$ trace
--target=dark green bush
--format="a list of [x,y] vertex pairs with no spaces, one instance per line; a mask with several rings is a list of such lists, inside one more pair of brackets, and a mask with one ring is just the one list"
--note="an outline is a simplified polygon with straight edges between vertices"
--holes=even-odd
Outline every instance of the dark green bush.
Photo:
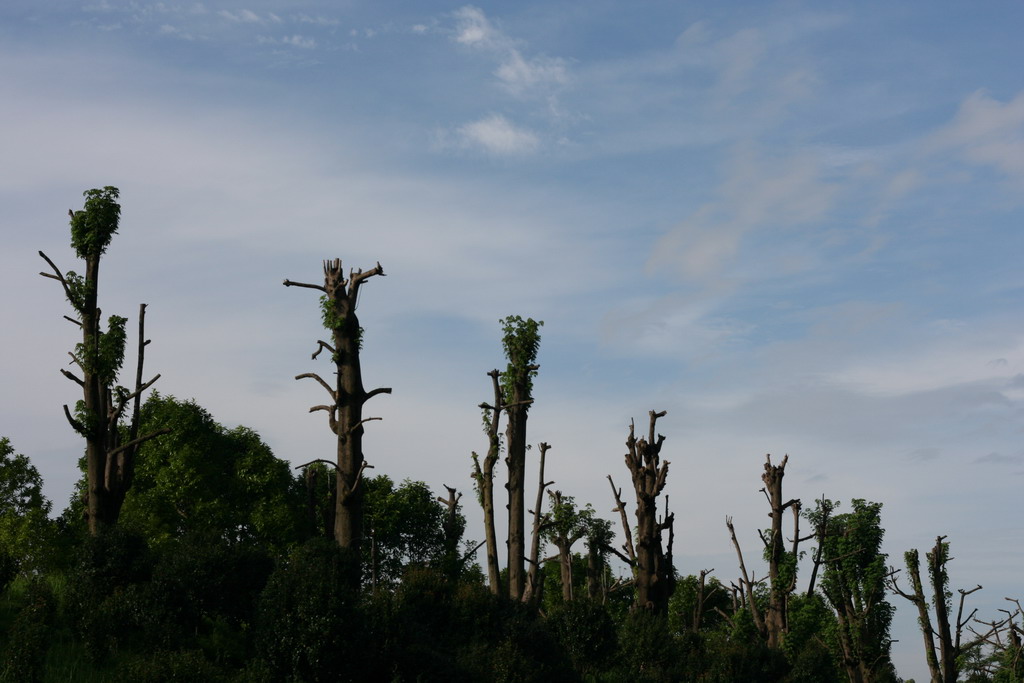
[[26,603],[19,612],[7,636],[7,644],[3,651],[4,663],[0,673],[0,680],[13,683],[32,683],[43,680],[45,660],[51,637],[56,608],[56,601],[48,585],[40,579],[34,579],[29,585],[26,592]]
[[357,589],[359,573],[358,558],[328,539],[312,539],[299,548],[272,573],[260,598],[256,626],[257,652],[277,681],[297,680],[313,682],[375,680],[371,670],[376,658],[367,656],[374,646],[372,633],[368,632]]

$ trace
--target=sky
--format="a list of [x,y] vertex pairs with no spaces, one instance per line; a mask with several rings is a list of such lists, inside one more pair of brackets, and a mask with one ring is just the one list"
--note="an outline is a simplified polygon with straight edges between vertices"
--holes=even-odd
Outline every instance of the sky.
[[[490,399],[489,369],[503,367],[498,318],[516,314],[545,321],[528,439],[550,443],[547,474],[556,487],[614,520],[607,474],[628,491],[624,443],[631,418],[645,430],[649,410],[667,410],[658,425],[671,466],[666,491],[676,516],[676,564],[683,574],[711,568],[726,581],[739,572],[723,519],[732,514],[750,566],[759,554],[756,528],[766,525],[760,476],[766,453],[788,456],[786,496],[880,501],[890,562],[948,535],[952,589],[985,586],[968,601],[990,618],[1008,597],[1021,597],[1024,371],[1024,231],[1024,48],[1019,38],[1024,6],[1014,2],[571,2],[482,3],[241,0],[237,2],[7,0],[0,8],[0,283],[4,344],[0,360],[0,433],[38,466],[57,509],[69,498],[82,445],[61,414],[77,388],[58,373],[77,338],[58,284],[40,277],[42,250],[64,270],[76,268],[66,220],[89,187],[121,188],[122,226],[104,258],[100,294],[102,309],[137,320],[138,303],[147,302],[147,374],[160,373],[159,392],[196,400],[222,423],[256,429],[280,457],[299,463],[334,452],[325,417],[306,411],[323,400],[321,388],[294,375],[330,369],[309,357],[322,335],[315,292],[281,286],[284,279],[317,283],[324,258],[365,270],[380,262],[387,276],[366,281],[360,300],[365,384],[394,390],[369,402],[365,454],[375,473],[461,488],[473,538],[484,536],[469,477],[471,451],[487,448],[477,405]],[[926,677],[912,606],[896,597],[894,660],[903,676]]]

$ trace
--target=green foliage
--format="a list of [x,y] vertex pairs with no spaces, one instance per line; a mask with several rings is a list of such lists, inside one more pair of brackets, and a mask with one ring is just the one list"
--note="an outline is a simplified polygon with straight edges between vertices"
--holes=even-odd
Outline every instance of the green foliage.
[[549,627],[570,659],[576,672],[586,676],[596,675],[604,671],[612,662],[617,644],[617,636],[614,622],[604,605],[585,599],[578,599],[558,606],[550,611],[547,619]]
[[[73,356],[75,360],[86,372],[96,375],[102,384],[109,385],[116,381],[119,372],[123,364],[127,337],[125,327],[127,318],[113,315],[108,318],[108,328],[105,332],[100,330],[97,335],[87,337],[87,341],[77,343]],[[83,425],[89,422],[83,419]]]
[[[379,585],[395,585],[407,566],[440,565],[446,553],[444,523],[447,510],[438,501],[425,483],[406,480],[397,488],[389,477],[384,475],[365,479],[364,520],[375,548],[374,553]],[[459,512],[456,525],[465,528],[465,518]]]
[[[694,616],[697,606],[700,578],[694,574],[676,578],[676,588],[669,601],[668,618],[670,627],[674,633],[681,633],[692,629]],[[725,621],[717,609],[727,613],[731,608],[731,600],[727,590],[715,576],[705,578],[704,601],[701,612],[700,629],[705,631],[722,627]]]
[[216,683],[229,680],[224,672],[212,662],[208,661],[201,651],[193,649],[184,650],[162,650],[132,657],[119,668],[120,676],[135,683],[180,683],[193,682]]
[[94,287],[93,283],[89,282],[82,276],[73,271],[70,271],[65,274],[65,279],[68,289],[68,301],[77,312],[81,314],[85,308],[86,302],[90,294]]
[[42,479],[38,471],[24,455],[15,453],[9,439],[0,436],[0,554],[6,559],[0,559],[0,565],[5,566],[6,571],[0,566],[0,590],[7,584],[3,580],[5,573],[12,577],[19,569],[23,571],[39,571],[46,566],[49,555],[49,549],[55,534],[54,526],[48,516],[52,505],[42,494]]
[[117,201],[120,192],[116,187],[106,186],[102,189],[91,189],[83,193],[86,198],[84,209],[74,212],[71,218],[71,245],[80,259],[96,258],[104,253],[113,236],[117,232],[121,209]]
[[846,615],[845,626],[836,623],[835,629],[843,629],[835,636],[848,643],[854,661],[864,662],[880,681],[891,669],[889,632],[894,608],[886,599],[887,555],[882,552],[884,530],[881,525],[881,504],[854,498],[851,504],[852,512],[831,516],[838,504],[832,501],[820,501],[808,517],[816,526],[827,520],[827,534],[821,551],[823,563],[820,589],[832,608]]
[[333,540],[313,539],[298,548],[272,574],[260,598],[256,630],[257,651],[273,675],[273,680],[285,681],[294,680],[315,682],[373,680],[367,669],[374,642],[361,609],[359,595],[350,589],[359,573],[358,558],[347,549],[339,548]]
[[[952,594],[948,587],[948,575],[946,567],[949,557],[949,546],[948,542],[941,542],[936,551],[930,551],[926,553],[926,558],[929,572],[929,576],[937,577],[938,580],[933,585],[942,586],[942,591],[941,599],[944,601],[947,614],[950,612]],[[937,607],[940,596],[937,591],[933,596],[933,602]]]
[[647,683],[657,683],[687,680],[685,673],[685,660],[680,641],[672,635],[667,619],[663,616],[656,615],[646,610],[636,610],[629,615],[621,625],[619,631],[619,654],[615,674],[615,680],[626,680]]
[[228,430],[216,422],[209,413],[195,403],[153,393],[141,408],[140,431],[145,433],[169,426],[171,433],[142,445],[137,461],[134,483],[125,500],[120,519],[144,533],[156,545],[191,534],[232,541],[259,541],[278,549],[298,540],[304,508],[301,486],[291,474],[289,463],[277,458],[255,432],[245,427]]
[[794,594],[789,599],[787,619],[789,629],[784,638],[782,647],[791,668],[786,680],[791,682],[822,683],[832,682],[839,683],[846,678],[840,672],[832,650],[839,651],[835,638],[835,632],[838,627],[834,613],[830,610],[821,596],[817,594],[810,597],[800,594]]
[[538,372],[530,369],[536,360],[539,349],[540,339],[539,328],[545,323],[528,318],[524,320],[521,316],[515,315],[499,320],[503,330],[503,347],[508,363],[506,371],[501,375],[502,388],[506,402],[512,402],[516,386],[522,387],[523,393],[519,401],[532,395],[532,380]]
[[7,635],[7,644],[3,652],[4,665],[0,669],[0,681],[15,683],[32,683],[43,680],[45,659],[50,642],[56,610],[56,600],[45,582],[38,578],[31,581],[26,592],[26,600]]

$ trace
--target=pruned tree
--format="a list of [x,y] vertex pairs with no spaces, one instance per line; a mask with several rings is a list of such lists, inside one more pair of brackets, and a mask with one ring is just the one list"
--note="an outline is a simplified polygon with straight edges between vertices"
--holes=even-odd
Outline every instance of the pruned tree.
[[538,602],[543,584],[543,563],[539,558],[542,536],[551,522],[550,515],[544,513],[543,509],[545,489],[553,483],[544,479],[547,450],[551,449],[549,443],[542,442],[538,445],[539,455],[539,470],[537,494],[534,509],[530,512],[534,515],[528,571],[523,596],[523,602]]
[[479,502],[484,514],[486,557],[489,587],[493,594],[500,594],[501,583],[494,516],[494,495],[493,490],[494,468],[498,461],[501,453],[500,417],[506,407],[499,380],[500,372],[495,369],[486,374],[491,378],[494,396],[493,405],[481,402],[485,431],[488,436],[488,449],[482,464],[477,453],[472,453],[474,470],[473,475]]
[[[135,386],[131,390],[117,384],[118,374],[123,364],[126,344],[125,317],[110,315],[104,331],[98,299],[100,261],[119,225],[121,208],[118,202],[119,192],[115,186],[85,191],[86,201],[82,210],[69,212],[71,228],[71,244],[77,256],[85,261],[85,276],[69,270],[65,275],[44,252],[38,252],[53,271],[39,274],[60,283],[76,317],[64,317],[81,329],[82,340],[69,355],[81,376],[63,368],[62,374],[82,388],[83,398],[76,403],[74,413],[64,404],[64,414],[74,430],[86,439],[86,466],[87,482],[85,513],[90,533],[96,535],[104,528],[115,524],[134,476],[135,459],[139,446],[146,441],[170,430],[164,429],[139,435],[140,395],[161,376],[143,382],[144,349],[151,342],[145,339],[144,327],[146,304],[140,304]],[[130,403],[132,407],[132,416],[126,431],[121,424]]]
[[[656,421],[668,413],[651,410],[649,414],[649,429],[647,438],[635,438],[635,423],[631,420],[626,446],[625,462],[630,472],[637,503],[635,512],[637,536],[634,543],[625,507],[611,477],[608,478],[616,499],[616,511],[620,512],[625,538],[624,545],[627,555],[615,552],[633,568],[637,608],[659,614],[667,614],[669,600],[675,589],[675,571],[672,561],[672,548],[674,537],[674,513],[668,512],[667,503],[662,518],[658,517],[657,500],[665,486],[670,462],[661,460],[660,453],[666,437],[656,433]],[[667,544],[663,544],[663,534],[668,531]]]
[[296,376],[296,380],[306,378],[315,379],[327,392],[332,402],[311,407],[309,412],[323,411],[327,413],[330,428],[336,436],[336,489],[334,536],[339,546],[361,553],[363,541],[363,473],[368,466],[362,450],[364,424],[380,417],[363,417],[363,405],[375,395],[391,393],[391,388],[383,387],[367,391],[363,387],[360,362],[363,330],[358,321],[356,310],[361,287],[371,276],[385,276],[380,264],[366,271],[352,270],[346,280],[340,258],[323,262],[324,285],[300,283],[285,279],[283,285],[309,288],[322,292],[320,299],[323,326],[331,333],[331,343],[319,339],[312,359],[325,350],[330,354],[336,374],[333,386],[316,373],[304,373]]
[[[770,453],[766,458],[762,480],[765,486],[762,490],[769,502],[771,525],[767,535],[759,530],[769,568],[769,600],[765,616],[768,647],[775,648],[781,645],[782,634],[788,630],[788,600],[796,585],[796,564],[798,553],[801,501],[797,499],[784,500],[782,486],[788,455],[784,456],[779,465],[772,465]],[[794,525],[791,551],[786,552],[786,538],[783,534],[783,517],[788,509],[792,512]]]
[[[781,647],[783,636],[788,630],[788,601],[796,586],[797,575],[796,570],[799,543],[803,540],[799,535],[799,524],[801,505],[799,498],[784,501],[782,484],[788,459],[787,454],[778,465],[772,465],[770,453],[766,458],[762,479],[765,485],[761,490],[769,504],[770,528],[765,531],[759,529],[758,533],[764,547],[764,557],[768,564],[768,599],[762,610],[755,598],[754,592],[755,586],[765,580],[753,581],[747,571],[731,517],[727,517],[726,524],[739,561],[741,573],[740,584],[737,589],[750,613],[755,625],[769,647],[775,649]],[[783,519],[787,511],[792,512],[794,524],[790,550],[786,550],[786,540],[783,533]]]
[[516,602],[522,599],[525,587],[525,473],[527,443],[527,426],[528,412],[533,400],[532,393],[533,381],[540,367],[535,363],[539,349],[540,339],[539,329],[544,323],[515,315],[503,319],[503,345],[508,364],[505,372],[501,374],[503,396],[508,416],[506,428],[506,461],[508,476],[506,487],[508,492],[508,565],[509,597]]
[[955,683],[959,678],[961,658],[985,642],[985,637],[979,635],[965,642],[961,638],[976,613],[975,609],[964,619],[963,612],[966,596],[981,589],[981,584],[970,590],[959,589],[960,598],[955,622],[950,621],[951,606],[946,565],[952,559],[949,555],[949,545],[945,540],[946,536],[938,536],[932,550],[926,554],[928,576],[935,613],[933,622],[929,609],[929,604],[921,577],[919,551],[913,548],[905,553],[904,558],[911,586],[908,593],[897,584],[898,570],[892,568],[887,576],[890,589],[916,606],[932,683]]

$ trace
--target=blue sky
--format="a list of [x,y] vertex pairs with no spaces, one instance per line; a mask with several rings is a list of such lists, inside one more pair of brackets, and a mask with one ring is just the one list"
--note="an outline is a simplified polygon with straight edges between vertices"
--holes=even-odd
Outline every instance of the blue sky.
[[[750,556],[764,515],[759,476],[765,453],[790,454],[788,494],[882,501],[890,560],[949,534],[954,587],[986,586],[971,598],[988,614],[1021,591],[1024,369],[1022,190],[1024,186],[1023,8],[1018,3],[558,2],[504,4],[316,2],[13,2],[0,8],[0,195],[4,243],[0,264],[6,354],[0,355],[0,431],[37,464],[58,507],[69,495],[80,445],[60,413],[76,394],[57,371],[75,340],[59,290],[40,276],[39,249],[73,269],[65,216],[88,188],[111,184],[122,189],[123,226],[106,256],[101,295],[105,311],[135,317],[139,302],[148,302],[149,366],[162,392],[195,399],[223,422],[256,428],[280,456],[300,462],[332,452],[326,424],[305,408],[321,401],[318,386],[293,381],[297,373],[327,369],[308,360],[320,331],[315,297],[281,280],[316,281],[325,257],[366,269],[379,260],[389,277],[368,282],[361,303],[366,384],[393,386],[393,396],[374,399],[366,454],[379,472],[469,489],[469,451],[485,447],[476,404],[489,398],[488,369],[502,365],[497,318],[514,313],[545,320],[530,440],[552,443],[549,471],[559,488],[611,515],[606,473],[626,484],[622,455],[628,420],[662,408],[680,570],[736,575],[723,516],[733,514]],[[897,662],[903,675],[924,675],[913,615],[900,604]]]

